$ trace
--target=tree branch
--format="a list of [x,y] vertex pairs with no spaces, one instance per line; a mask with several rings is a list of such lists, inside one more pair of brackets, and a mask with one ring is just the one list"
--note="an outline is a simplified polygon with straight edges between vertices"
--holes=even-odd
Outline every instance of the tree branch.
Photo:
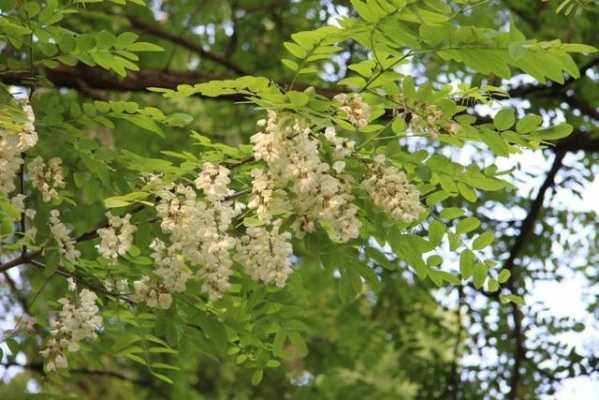
[[535,198],[530,206],[526,217],[521,224],[520,231],[513,244],[508,258],[504,264],[504,269],[512,270],[516,259],[520,254],[529,236],[532,232],[543,205],[546,193],[554,184],[557,173],[563,165],[563,159],[566,153],[564,150],[557,150],[551,167]]
[[242,68],[223,56],[218,54],[213,53],[203,48],[198,44],[193,41],[182,36],[171,33],[162,29],[159,22],[155,21],[151,24],[141,20],[133,16],[127,16],[127,18],[131,24],[131,26],[142,32],[158,37],[176,44],[191,51],[196,53],[202,57],[210,60],[228,69],[238,75],[248,75],[248,73]]
[[[556,175],[563,165],[563,161],[566,151],[556,151],[554,160],[550,169],[535,198],[530,206],[526,217],[521,225],[519,234],[516,238],[513,244],[508,258],[504,264],[504,268],[512,272],[510,279],[506,283],[506,287],[515,295],[517,291],[518,274],[514,270],[516,260],[522,251],[529,237],[534,230],[534,226],[543,206],[546,193],[555,183]],[[526,349],[525,345],[526,337],[522,322],[523,318],[522,312],[516,303],[510,303],[513,326],[512,337],[514,344],[514,362],[511,373],[510,380],[510,390],[507,397],[510,400],[517,400],[519,397],[519,392],[521,377],[521,367],[526,358]]]
[[[147,386],[152,383],[149,381],[137,378],[133,378],[118,372],[106,370],[87,369],[81,368],[76,368],[74,369],[69,369],[68,372],[74,374],[81,374],[108,377],[130,382],[139,385]],[[42,363],[21,364],[13,362],[2,362],[0,366],[7,368],[13,367],[17,367],[37,372],[42,375],[46,375]]]

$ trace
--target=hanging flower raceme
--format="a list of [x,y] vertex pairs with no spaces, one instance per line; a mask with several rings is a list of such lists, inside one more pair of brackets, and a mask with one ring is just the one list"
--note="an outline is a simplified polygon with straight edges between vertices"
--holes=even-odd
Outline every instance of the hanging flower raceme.
[[195,182],[196,188],[202,190],[209,201],[223,201],[231,192],[228,187],[230,183],[229,175],[230,171],[226,168],[222,166],[218,166],[208,162],[203,165],[202,170]]
[[346,158],[352,154],[355,148],[355,142],[352,140],[338,136],[334,127],[326,127],[324,135],[325,137],[333,147],[333,155],[336,160],[342,160]]
[[[21,214],[25,216],[25,218],[31,221],[36,217],[37,211],[33,209],[27,208],[25,202],[26,196],[20,193],[13,196],[10,200],[12,206]],[[26,228],[25,235],[33,239],[34,239],[37,233],[37,228],[34,226],[30,226]]]
[[134,291],[133,300],[139,303],[143,303],[152,308],[170,309],[172,302],[172,295],[164,285],[157,281],[151,279],[147,276],[143,276],[140,280],[133,282]]
[[186,265],[184,258],[181,254],[181,245],[177,243],[167,247],[165,243],[159,239],[155,239],[149,246],[153,250],[152,257],[157,268],[155,273],[160,279],[166,289],[170,292],[179,293],[185,291],[187,282],[192,277],[192,273]]
[[48,202],[59,197],[57,189],[65,188],[64,176],[62,168],[62,161],[60,158],[56,157],[51,158],[46,165],[41,157],[37,157],[29,164],[29,168],[32,184],[42,195],[43,202]]
[[385,159],[384,155],[377,155],[372,170],[372,175],[362,183],[375,204],[383,209],[394,218],[406,222],[412,222],[417,219],[425,210],[420,201],[420,194],[415,185],[410,183],[405,173],[392,166],[385,165]]
[[123,217],[113,216],[110,212],[106,213],[110,227],[98,229],[98,234],[101,240],[100,244],[96,246],[101,256],[108,259],[112,262],[116,262],[117,258],[125,254],[130,249],[133,240],[133,236],[137,229],[138,228],[130,223],[131,214],[128,214]]
[[[294,195],[290,203],[300,217],[293,227],[299,236],[314,231],[316,220],[331,228],[330,234],[333,239],[344,242],[357,237],[361,225],[356,215],[358,208],[353,204],[354,198],[351,192],[351,187],[334,175],[329,164],[321,160],[319,150],[319,141],[314,139],[310,128],[297,120],[289,122],[279,120],[276,113],[269,111],[267,120],[259,123],[265,129],[252,136],[256,159],[267,161],[267,168],[252,171],[253,180],[252,195],[249,206],[255,209],[259,218],[265,222],[271,221],[273,209],[280,212],[290,208],[285,206],[285,190],[290,190]],[[339,157],[344,157],[353,151],[353,144],[342,138],[337,138],[334,145],[339,147]],[[338,175],[343,171],[344,165],[337,164],[335,170]],[[328,135],[332,141],[337,137],[329,128]]]
[[60,220],[60,212],[54,209],[50,211],[50,216],[49,220],[50,224],[50,230],[58,245],[58,248],[60,255],[70,261],[76,261],[81,255],[80,251],[75,248],[76,242],[70,236],[71,230],[64,225]]
[[6,129],[0,128],[0,193],[11,193],[15,188],[15,179],[18,174],[23,161],[21,154],[35,146],[38,140],[38,136],[34,126],[35,118],[32,108],[28,105],[23,105],[23,111],[26,118],[26,122],[17,128],[11,129]]
[[370,106],[362,98],[360,94],[347,94],[341,93],[332,98],[340,104],[339,109],[346,115],[348,120],[355,126],[359,128],[363,128],[367,126],[370,115]]
[[269,231],[266,227],[252,227],[247,229],[247,234],[240,239],[237,248],[237,259],[243,266],[252,279],[266,283],[274,283],[279,287],[283,287],[292,271],[290,258],[293,253],[291,242],[290,244],[291,236],[290,232],[279,232],[282,221],[276,220]]
[[[210,163],[205,163],[196,182],[197,187],[205,194],[205,199],[198,199],[196,193],[193,188],[183,185],[179,185],[174,188],[166,188],[158,193],[161,199],[157,207],[158,216],[162,219],[161,226],[164,231],[170,234],[171,242],[177,245],[180,250],[180,254],[193,266],[198,266],[198,275],[202,283],[202,289],[212,300],[220,298],[230,288],[229,280],[232,270],[233,263],[230,252],[235,247],[236,239],[228,233],[233,218],[241,212],[242,208],[225,198],[233,192],[228,188],[229,178],[229,170],[221,166],[215,166]],[[168,287],[164,289],[169,292]]]
[[[68,365],[66,353],[79,351],[81,341],[86,339],[95,340],[97,337],[96,330],[100,328],[102,324],[102,318],[99,314],[99,309],[96,304],[97,297],[95,293],[87,289],[82,289],[78,295],[77,301],[74,302],[64,297],[58,301],[62,305],[62,309],[59,313],[56,319],[50,321],[50,331],[51,337],[46,344],[46,346],[40,353],[46,361],[45,365],[48,371],[52,371],[58,368],[67,368]],[[75,291],[76,287],[72,281],[69,285],[69,290]]]

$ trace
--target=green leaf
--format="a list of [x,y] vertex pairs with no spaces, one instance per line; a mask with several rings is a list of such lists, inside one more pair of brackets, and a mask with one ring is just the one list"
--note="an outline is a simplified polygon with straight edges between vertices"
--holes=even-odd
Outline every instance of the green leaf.
[[443,209],[440,214],[441,218],[442,218],[448,221],[463,216],[465,212],[464,211],[463,209],[459,208],[452,207],[448,207],[448,208]]
[[495,238],[494,233],[490,231],[487,231],[477,237],[473,242],[473,249],[478,250],[480,250],[488,246],[493,242]]
[[308,349],[306,343],[302,337],[299,332],[298,332],[292,331],[294,332],[289,332],[289,339],[296,352],[302,357],[306,356],[308,353]]
[[499,284],[496,279],[490,278],[487,281],[487,291],[493,293],[493,292],[497,292],[499,289]]
[[257,369],[253,374],[251,380],[252,385],[256,386],[257,385],[262,381],[263,375],[263,370],[261,369]]
[[468,201],[473,203],[476,202],[477,198],[477,194],[476,193],[473,189],[461,182],[458,182],[457,185],[458,191],[462,197]]
[[446,231],[446,225],[441,222],[437,220],[432,220],[429,227],[429,235],[430,241],[434,246],[438,246],[441,242]]
[[548,141],[551,140],[555,140],[564,138],[570,135],[573,131],[573,127],[566,123],[562,123],[555,126],[545,129],[534,132],[534,137],[539,139]]
[[284,42],[284,47],[294,56],[301,59],[305,57],[307,55],[307,51],[300,46],[294,43],[290,42]]
[[474,254],[469,250],[464,250],[460,255],[460,270],[462,278],[465,280],[469,278],[473,275],[475,267],[476,258]]
[[160,380],[169,384],[173,384],[173,382],[170,378],[165,375],[152,371],[151,372],[152,375]]
[[509,129],[514,125],[515,121],[515,113],[513,109],[503,109],[498,112],[493,121],[495,128],[499,130],[505,130]]
[[151,119],[147,117],[140,115],[120,115],[118,117],[130,122],[142,128],[157,134],[162,137],[164,137],[164,133],[163,133],[161,128]]
[[117,38],[114,43],[114,47],[118,49],[126,49],[136,41],[139,36],[136,34],[132,32],[122,32]]
[[407,128],[406,122],[405,121],[402,117],[398,116],[394,120],[391,126],[393,132],[398,135],[403,135],[405,132]]
[[542,117],[538,116],[539,115],[530,114],[521,119],[516,125],[516,131],[521,134],[529,133],[535,130],[539,127],[542,122]]
[[310,98],[309,95],[303,92],[293,91],[288,91],[287,96],[293,105],[297,107],[302,107],[309,103]]
[[508,295],[500,295],[500,300],[502,304],[506,304],[510,302],[520,305],[524,305],[525,303],[524,299],[520,296],[511,294],[506,294]]
[[498,279],[499,283],[504,283],[508,281],[511,275],[511,273],[510,271],[506,269],[502,269],[498,276],[497,281]]
[[129,51],[134,52],[161,52],[165,50],[162,47],[152,43],[146,42],[136,42],[125,48]]
[[110,197],[105,199],[104,202],[105,207],[109,209],[114,208],[124,207],[129,205],[136,201],[146,199],[150,194],[147,192],[143,192],[133,192],[126,195],[116,196]]
[[468,233],[476,229],[480,226],[480,221],[478,218],[474,217],[469,217],[460,221],[457,225],[456,229],[457,233],[463,234]]

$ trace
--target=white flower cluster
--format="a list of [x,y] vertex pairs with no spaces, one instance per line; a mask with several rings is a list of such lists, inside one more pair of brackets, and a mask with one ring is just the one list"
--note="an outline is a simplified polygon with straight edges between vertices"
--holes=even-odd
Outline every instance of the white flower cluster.
[[160,202],[156,208],[163,231],[169,233],[172,243],[176,244],[181,253],[191,264],[199,267],[199,276],[203,283],[202,290],[207,293],[211,299],[220,298],[229,288],[229,278],[232,273],[232,260],[230,252],[235,246],[237,240],[227,233],[234,217],[239,214],[242,208],[224,199],[231,192],[228,188],[229,178],[229,170],[223,167],[217,167],[207,162],[195,183],[206,195],[204,200],[197,199],[196,193],[192,187],[181,185],[174,187],[168,187],[159,192]]
[[[62,309],[59,313],[57,319],[50,321],[50,333],[52,337],[48,341],[46,346],[40,353],[46,360],[46,370],[52,371],[58,368],[67,368],[68,364],[66,356],[66,352],[77,352],[80,348],[80,342],[86,339],[97,339],[96,330],[100,328],[102,324],[102,318],[99,314],[99,309],[96,304],[97,297],[95,293],[87,289],[84,289],[79,292],[77,301],[73,302],[66,298],[63,298],[58,301],[62,305]],[[69,285],[69,290],[76,290],[74,283]]]
[[277,187],[275,178],[265,169],[254,169],[250,172],[253,178],[252,185],[252,197],[247,205],[251,209],[255,209],[259,220],[268,222],[272,219],[272,211],[283,210],[286,208],[286,196],[285,191]]
[[153,281],[149,276],[144,276],[139,280],[133,282],[134,290],[133,300],[139,303],[144,303],[150,307],[155,308],[169,309],[172,304],[172,296],[164,286],[158,282]]
[[62,160],[57,157],[50,158],[47,165],[41,157],[36,157],[29,165],[32,184],[37,190],[41,192],[42,196],[44,202],[48,202],[59,197],[57,190],[65,187],[64,177],[62,167]]
[[171,293],[179,293],[185,291],[187,282],[192,276],[192,272],[186,267],[180,244],[176,243],[167,248],[166,244],[159,239],[155,239],[149,246],[153,250],[152,257],[155,262],[156,267],[155,274],[158,280],[153,280],[148,277],[144,277],[140,280],[133,282],[135,292],[134,297],[136,301],[146,303],[149,307],[168,309],[172,304],[172,297]]
[[21,154],[34,146],[38,140],[38,136],[34,126],[35,116],[30,105],[24,105],[23,110],[27,119],[24,125],[19,129],[14,130],[10,129],[0,129],[0,192],[9,193],[15,189],[15,185],[14,181],[23,162]]
[[126,279],[105,279],[102,283],[104,287],[108,292],[115,293],[121,295],[126,294],[129,290],[129,281]]
[[266,283],[274,283],[279,287],[283,287],[292,271],[290,258],[293,252],[292,246],[290,242],[291,238],[290,232],[279,233],[281,222],[282,221],[278,220],[273,223],[270,231],[264,227],[254,227],[248,228],[246,235],[242,237],[238,243],[237,250],[237,259],[245,268],[247,272],[252,279]]
[[98,234],[101,240],[100,244],[96,246],[101,256],[108,259],[112,262],[116,262],[119,256],[120,255],[124,255],[132,245],[133,235],[138,228],[130,223],[131,214],[128,214],[123,217],[113,216],[110,212],[106,213],[110,227],[98,229]]
[[367,126],[370,115],[370,107],[362,98],[359,94],[347,94],[341,93],[332,98],[340,104],[339,109],[346,114],[349,121],[355,126],[359,128],[363,128]]
[[[17,209],[19,213],[24,214],[26,219],[32,220],[36,217],[37,211],[33,209],[26,208],[25,203],[26,195],[19,193],[14,196],[10,199],[11,205]],[[37,229],[34,225],[26,229],[25,235],[31,238],[35,238],[37,233]]]
[[202,190],[209,201],[223,201],[231,192],[228,187],[230,183],[229,175],[230,171],[226,168],[222,166],[215,165],[209,162],[205,162],[202,170],[195,182],[196,188]]
[[355,142],[352,140],[338,136],[334,127],[327,127],[324,134],[325,138],[330,142],[334,149],[333,155],[336,160],[342,160],[351,155],[355,148]]
[[186,265],[184,258],[181,254],[181,247],[179,243],[173,244],[167,248],[164,242],[159,239],[155,239],[149,246],[153,250],[152,257],[157,267],[156,273],[160,278],[166,289],[170,292],[180,293],[185,290],[187,281],[192,277],[192,273]]
[[80,257],[81,253],[75,248],[76,242],[70,236],[72,230],[68,228],[59,220],[60,212],[54,209],[50,211],[50,216],[49,220],[50,224],[50,230],[56,241],[57,242],[60,255],[70,261],[74,261]]
[[[331,174],[330,165],[320,159],[318,140],[311,138],[311,130],[297,121],[289,124],[278,120],[276,113],[269,111],[267,120],[259,122],[258,126],[263,126],[264,130],[252,136],[251,140],[254,145],[255,159],[267,161],[268,170],[254,170],[252,174],[254,178],[252,185],[253,196],[249,204],[250,208],[255,208],[260,219],[266,222],[270,222],[275,209],[273,199],[282,199],[285,189],[290,189],[294,194],[292,204],[301,217],[294,227],[299,235],[314,230],[316,220],[332,228],[332,235],[335,240],[345,242],[358,236],[361,224],[356,215],[358,209],[353,203],[354,198],[350,186]],[[343,171],[344,164],[336,168]],[[349,148],[353,146],[343,143]]]
[[407,222],[411,222],[417,219],[425,210],[419,201],[420,194],[416,187],[409,182],[405,173],[392,166],[385,166],[385,158],[382,154],[375,157],[373,169],[373,175],[366,179],[363,184],[376,206],[381,207],[394,218],[400,220]]

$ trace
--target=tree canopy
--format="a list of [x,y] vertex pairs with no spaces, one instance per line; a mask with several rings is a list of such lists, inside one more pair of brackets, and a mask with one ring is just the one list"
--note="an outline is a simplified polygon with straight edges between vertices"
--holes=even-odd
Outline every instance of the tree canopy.
[[[580,277],[590,288],[599,280],[596,214],[559,201],[561,192],[580,196],[597,173],[599,108],[596,1],[378,0],[257,0],[145,2],[141,0],[0,0],[0,307],[0,363],[5,372],[0,398],[219,399],[538,399],[553,395],[565,379],[599,376],[598,349],[580,350],[561,339],[567,334],[585,331],[585,321],[555,316],[532,300],[538,284]],[[599,298],[593,291],[586,304],[592,314]],[[541,172],[530,169],[533,156],[541,160]]]

